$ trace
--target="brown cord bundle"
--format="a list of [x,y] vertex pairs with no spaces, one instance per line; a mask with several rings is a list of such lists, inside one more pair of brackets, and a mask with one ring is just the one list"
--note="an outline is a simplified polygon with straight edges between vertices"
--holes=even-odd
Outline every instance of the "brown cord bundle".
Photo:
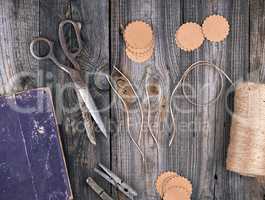
[[253,83],[249,82],[245,82],[238,85],[235,92],[234,113],[232,119],[232,123],[230,133],[230,142],[228,150],[227,163],[227,169],[238,173],[245,176],[250,176],[254,177],[259,176],[265,176],[265,84]]

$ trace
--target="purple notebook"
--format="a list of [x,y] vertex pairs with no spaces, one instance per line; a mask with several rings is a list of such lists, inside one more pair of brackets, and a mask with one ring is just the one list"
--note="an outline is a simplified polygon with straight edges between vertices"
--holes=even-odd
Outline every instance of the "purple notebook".
[[54,111],[50,90],[45,88],[26,91],[12,96],[4,96],[0,97],[0,200],[67,200],[72,199],[72,193],[65,163],[64,157]]

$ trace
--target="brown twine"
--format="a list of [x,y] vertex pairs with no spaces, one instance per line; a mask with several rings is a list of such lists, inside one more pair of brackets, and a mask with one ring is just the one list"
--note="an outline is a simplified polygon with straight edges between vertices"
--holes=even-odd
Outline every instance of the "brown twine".
[[241,175],[254,177],[259,176],[265,176],[265,84],[256,83],[248,82],[238,84],[235,92],[234,111],[232,118],[232,123],[230,131],[230,141],[227,158],[226,166],[228,170],[239,173]]
[[[226,169],[241,174],[241,175],[254,177],[265,176],[265,84],[248,82],[244,82],[237,85],[235,92],[234,108],[234,112],[232,116],[232,122],[230,132],[230,143],[228,149],[226,164]],[[171,145],[174,139],[176,127],[172,106],[172,99],[174,94],[180,86],[186,100],[193,105],[200,106],[209,105],[215,103],[221,95],[221,92],[224,86],[223,81],[224,81],[223,76],[234,86],[234,84],[225,72],[223,71],[215,65],[207,62],[208,61],[200,61],[191,65],[184,73],[174,89],[170,99],[170,111],[173,123],[173,133],[169,145]],[[196,68],[205,66],[210,67],[218,72],[221,83],[221,87],[220,91],[214,99],[204,104],[199,104],[191,100],[186,93],[185,89],[183,86],[189,73]]]
[[[120,94],[119,93],[115,88],[115,87],[112,83],[109,77],[107,75],[105,76],[112,89],[121,101],[123,104],[125,108],[126,112],[127,124],[127,128],[128,134],[131,140],[134,144],[139,152],[142,158],[143,162],[145,162],[145,158],[144,153],[141,149],[139,144],[136,142],[131,133],[130,126],[130,122],[129,113],[128,109],[127,104]],[[141,115],[141,125],[139,133],[139,137],[141,137],[143,126],[143,110],[141,105],[140,100],[137,94],[128,78],[117,68],[114,65],[113,67],[114,69],[125,78],[126,81],[128,81],[128,83],[132,89],[132,90],[136,96],[137,100],[139,104]]]
[[[261,176],[265,176],[265,84],[245,82],[237,85],[235,92],[234,110],[230,132],[230,142],[228,150],[226,165],[227,170],[233,171],[245,176],[257,177]],[[224,80],[223,75],[234,87],[234,84],[225,72],[215,65],[205,61],[199,61],[188,67],[175,87],[170,98],[170,109],[173,125],[173,133],[169,145],[171,145],[174,139],[176,127],[175,120],[173,113],[172,104],[173,95],[180,86],[184,95],[184,96],[191,105],[202,106],[209,105],[215,103],[221,95],[224,85]],[[199,67],[209,67],[214,69],[218,72],[221,83],[221,87],[220,91],[215,98],[204,104],[199,104],[191,100],[188,96],[183,86],[190,72]],[[129,135],[144,160],[144,155],[138,144],[130,135],[129,120],[127,118],[127,123]],[[115,89],[108,77],[106,78],[114,91],[118,96],[126,108],[126,104]],[[117,68],[114,69],[120,72]],[[140,138],[141,136],[141,130],[140,132]]]
[[[210,105],[218,101],[222,93],[222,91],[224,87],[224,80],[223,75],[233,86],[234,84],[227,74],[224,71],[214,64],[210,63],[207,61],[198,61],[189,66],[184,73],[181,78],[176,85],[170,97],[170,112],[172,120],[173,126],[172,136],[171,137],[169,142],[169,146],[171,146],[174,140],[176,133],[175,134],[176,128],[175,118],[173,112],[172,103],[173,97],[178,88],[182,88],[182,92],[186,100],[191,104],[197,106],[203,106]],[[189,96],[188,96],[184,86],[187,78],[190,73],[191,72],[195,69],[200,68],[204,68],[206,67],[211,68],[217,71],[219,78],[221,82],[221,87],[219,92],[215,98],[205,103],[198,103],[191,100]]]

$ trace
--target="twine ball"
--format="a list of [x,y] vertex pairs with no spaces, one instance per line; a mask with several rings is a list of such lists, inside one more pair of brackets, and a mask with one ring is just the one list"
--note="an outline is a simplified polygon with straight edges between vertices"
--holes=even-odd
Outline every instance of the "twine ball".
[[228,170],[238,173],[245,176],[255,177],[260,176],[265,176],[265,84],[254,83],[250,82],[245,82],[238,85],[235,92],[234,111],[232,118],[232,122],[230,132],[230,143],[228,148],[228,152],[226,166]]

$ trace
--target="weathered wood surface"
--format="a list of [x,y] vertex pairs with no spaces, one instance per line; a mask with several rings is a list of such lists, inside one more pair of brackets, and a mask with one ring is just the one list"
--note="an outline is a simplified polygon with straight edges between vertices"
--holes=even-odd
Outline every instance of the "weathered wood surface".
[[[0,0],[0,16],[1,22],[0,37],[1,53],[0,60],[1,94],[16,92],[29,88],[47,86],[51,88],[62,138],[65,155],[75,199],[99,199],[87,186],[85,181],[89,174],[94,176],[93,169],[99,161],[108,166],[110,165],[110,148],[109,141],[103,138],[101,134],[97,134],[97,147],[90,145],[82,125],[82,117],[77,102],[76,96],[73,90],[69,76],[58,69],[56,65],[49,61],[43,61],[39,62],[33,59],[29,52],[29,44],[34,37],[43,36],[55,41],[56,53],[62,62],[68,63],[63,55],[58,42],[58,26],[60,21],[67,18],[82,21],[82,35],[88,54],[81,57],[82,67],[84,74],[84,78],[88,79],[89,73],[95,72],[101,65],[108,69],[109,52],[108,47],[109,42],[108,38],[109,34],[108,27],[108,2],[94,0],[90,1],[80,0],[73,1],[63,0],[33,0],[19,1],[21,0],[8,1]],[[108,93],[104,87],[96,86],[93,82],[94,76],[90,76],[89,83],[91,87],[91,92],[95,98],[99,108],[104,109],[103,115],[106,127],[109,127],[109,110],[107,109],[109,104]],[[8,85],[12,77],[17,77],[17,82]],[[100,181],[97,181],[108,189],[109,186]],[[73,41],[73,36],[69,35],[69,42]],[[44,51],[41,45],[40,52]],[[83,62],[89,59],[90,63]]]
[[[112,23],[115,28],[111,29],[112,45],[112,64],[118,65],[120,70],[124,72],[135,85],[143,102],[146,98],[142,81],[145,76],[145,67],[150,64],[152,73],[158,75],[162,81],[160,83],[161,97],[165,96],[167,101],[174,86],[186,68],[193,63],[200,60],[205,60],[220,66],[234,81],[249,80],[248,71],[254,67],[258,68],[262,65],[263,45],[263,36],[258,29],[263,29],[264,1],[251,1],[251,5],[246,1],[235,0],[231,1],[222,0],[218,1],[196,0],[170,1],[156,0],[136,1],[114,0],[112,4]],[[175,115],[178,126],[176,138],[171,148],[166,147],[171,130],[167,128],[171,122],[168,114],[166,119],[161,119],[159,109],[164,109],[161,104],[156,106],[157,110],[153,110],[153,126],[161,147],[161,152],[157,156],[155,145],[146,127],[143,140],[141,144],[147,160],[146,167],[141,161],[139,154],[126,134],[126,127],[123,121],[125,115],[122,108],[122,104],[117,102],[113,108],[112,112],[117,122],[120,122],[112,140],[112,164],[115,170],[119,173],[138,190],[140,195],[139,199],[159,199],[155,193],[154,180],[161,171],[168,170],[174,170],[192,180],[194,188],[192,199],[264,199],[265,192],[261,185],[255,179],[243,177],[225,170],[226,151],[229,140],[230,115],[226,111],[228,105],[231,109],[233,100],[224,90],[223,97],[214,105],[199,107],[192,106],[180,96],[182,92],[177,92],[174,104],[175,108],[181,108],[176,111]],[[231,31],[228,39],[224,42],[216,44],[206,41],[200,49],[190,53],[182,52],[175,46],[174,35],[178,26],[184,22],[193,21],[201,24],[208,15],[217,13],[226,16],[231,26]],[[153,25],[156,36],[156,50],[153,59],[141,65],[133,63],[125,56],[122,38],[117,32],[120,24],[124,25],[131,21],[141,19]],[[218,75],[211,70],[197,70],[189,80],[197,95],[193,100],[199,102],[211,100],[218,91]],[[139,113],[132,112],[131,128],[136,138],[139,130]],[[211,84],[210,88],[202,92],[201,88],[206,84]],[[252,59],[249,67],[249,59],[252,56],[259,59]],[[230,87],[228,81],[225,87],[227,91]],[[249,52],[249,40],[253,50]],[[253,29],[249,24],[249,20],[253,25]],[[259,62],[257,66],[253,66],[255,62]],[[258,44],[260,48],[256,48]]]
[[[101,162],[108,166],[110,165],[110,149],[109,142],[100,134],[97,135],[97,141],[98,145],[96,147],[90,144],[88,140],[84,129],[82,125],[82,118],[77,101],[75,93],[72,87],[70,79],[68,75],[61,71],[52,63],[48,61],[40,66],[44,73],[43,84],[49,84],[53,90],[55,98],[56,109],[61,122],[61,133],[63,136],[63,141],[70,177],[75,199],[95,199],[99,198],[86,186],[86,178],[90,175],[94,176],[93,169],[97,163]],[[51,0],[49,1],[40,1],[40,36],[48,36],[58,44],[58,25],[60,21],[67,18],[82,22],[82,37],[86,51],[80,58],[85,79],[88,80],[88,84],[91,88],[90,92],[93,95],[99,109],[103,110],[102,114],[104,117],[106,127],[108,127],[109,117],[109,110],[103,109],[109,106],[108,92],[104,91],[98,89],[93,82],[94,77],[89,74],[94,73],[99,67],[103,66],[108,68],[108,17],[108,1],[83,1],[85,0],[71,1],[60,0],[58,1]],[[69,38],[70,44],[74,42],[74,35],[69,34]],[[46,78],[48,72],[53,78]],[[65,58],[59,54],[63,62]],[[104,184],[100,180],[99,184]],[[69,90],[64,88],[70,87]]]
[[[64,149],[75,199],[81,200],[100,199],[85,185],[85,180],[88,175],[95,176],[91,169],[100,161],[111,168],[133,186],[138,192],[140,200],[159,199],[154,186],[154,182],[158,174],[165,170],[173,170],[187,177],[192,181],[194,189],[192,199],[245,200],[263,200],[265,193],[264,184],[252,178],[243,177],[225,170],[226,151],[229,140],[229,128],[231,119],[226,107],[226,98],[229,108],[232,108],[233,98],[225,92],[231,87],[227,81],[222,98],[214,105],[202,107],[191,106],[177,91],[174,100],[174,113],[178,127],[176,137],[171,148],[167,147],[172,130],[168,104],[170,93],[187,66],[199,60],[206,60],[218,65],[230,76],[233,81],[248,80],[264,82],[264,0],[111,0],[71,0],[16,0],[10,1],[0,0],[0,78],[1,82],[0,93],[6,94],[40,86],[47,86],[52,89],[57,116],[60,126]],[[38,62],[31,57],[28,46],[32,38],[41,35],[56,41],[56,52],[62,62],[67,62],[59,49],[58,38],[58,25],[61,19],[70,18],[82,21],[82,37],[87,51],[80,60],[84,72],[84,77],[89,80],[89,85],[99,108],[104,109],[103,114],[106,127],[111,127],[109,140],[105,140],[101,134],[97,135],[98,147],[90,146],[83,129],[79,127],[82,120],[78,107],[76,111],[69,113],[67,108],[73,108],[78,104],[74,91],[68,88],[71,82],[67,74],[61,71],[50,61]],[[129,138],[126,126],[126,115],[122,104],[114,93],[110,91],[102,76],[87,73],[99,70],[106,72],[114,64],[127,75],[134,85],[143,105],[145,119],[143,136],[141,146],[146,158],[145,165],[141,160],[141,156]],[[174,39],[176,29],[183,23],[190,21],[201,23],[208,15],[217,13],[226,16],[231,26],[231,33],[225,42],[216,44],[205,41],[201,48],[191,53],[184,52],[176,47]],[[153,26],[156,36],[155,54],[151,60],[141,65],[133,63],[125,56],[123,39],[120,33],[120,26],[137,19],[145,20]],[[197,95],[193,100],[200,102],[210,100],[218,91],[218,77],[212,69],[194,71],[189,79]],[[146,84],[156,89],[151,91],[152,114],[150,118],[152,129],[159,141],[160,151],[158,152],[147,125],[147,97],[145,91]],[[137,103],[130,106],[130,126],[133,137],[137,140],[141,117]],[[201,86],[211,82],[211,88],[201,91]],[[111,189],[97,176],[97,180],[105,189]],[[69,41],[73,41],[73,36],[69,35]],[[12,77],[15,81],[11,83]]]

